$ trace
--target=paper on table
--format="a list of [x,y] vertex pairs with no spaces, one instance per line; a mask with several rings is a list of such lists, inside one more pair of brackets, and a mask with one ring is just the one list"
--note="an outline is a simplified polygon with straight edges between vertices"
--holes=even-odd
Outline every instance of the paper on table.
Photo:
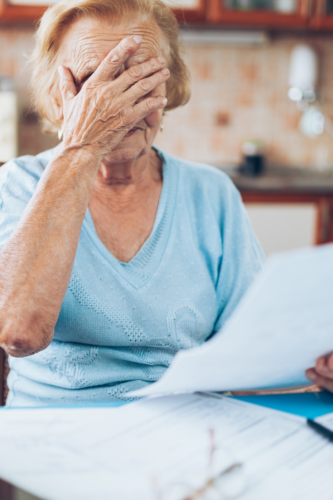
[[330,413],[315,419],[317,421],[328,428],[333,431],[333,413]]
[[159,395],[184,392],[243,390],[305,385],[310,384],[305,375],[305,370],[314,365],[317,357],[333,350],[333,245],[326,245],[321,247],[298,250],[273,256],[266,263],[263,270],[243,298],[225,327],[209,341],[200,346],[177,354],[170,367],[158,382],[129,394],[133,396]]
[[[46,500],[159,500],[180,500],[187,497],[194,488],[201,487],[208,478],[217,474],[236,462],[244,464],[243,476],[247,487],[239,500],[294,500],[294,498],[332,500],[333,478],[331,467],[333,460],[333,445],[307,427],[303,418],[223,397],[212,397],[208,395],[184,395],[155,399],[147,399],[116,409],[48,409],[6,410],[0,411],[0,477]],[[210,452],[209,429],[214,429],[216,451],[212,467],[208,468]],[[187,491],[179,492],[176,485],[183,485]]]

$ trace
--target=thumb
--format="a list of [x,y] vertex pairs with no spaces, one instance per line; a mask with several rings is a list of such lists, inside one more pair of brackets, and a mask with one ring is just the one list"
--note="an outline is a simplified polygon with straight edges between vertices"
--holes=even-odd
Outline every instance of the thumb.
[[73,79],[72,75],[69,69],[64,66],[60,65],[58,68],[58,70],[60,78],[60,84],[59,88],[64,102],[67,102],[73,99],[77,94],[77,90],[75,85]]

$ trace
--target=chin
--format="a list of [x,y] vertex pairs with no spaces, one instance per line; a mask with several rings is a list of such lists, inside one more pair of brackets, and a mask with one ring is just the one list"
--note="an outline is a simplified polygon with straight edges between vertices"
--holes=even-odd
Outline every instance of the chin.
[[135,159],[149,152],[151,148],[142,137],[135,137],[136,134],[130,137],[125,138],[121,141],[117,147],[106,156],[104,161],[108,163],[118,163],[130,161]]

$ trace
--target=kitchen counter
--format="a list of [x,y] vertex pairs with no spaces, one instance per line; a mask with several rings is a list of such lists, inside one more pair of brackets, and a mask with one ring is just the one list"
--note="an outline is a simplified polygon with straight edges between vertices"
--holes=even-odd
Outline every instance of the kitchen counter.
[[333,170],[319,172],[321,171],[308,170],[297,168],[285,168],[273,167],[267,168],[260,176],[249,176],[241,174],[236,167],[217,167],[227,174],[233,181],[239,190],[243,193],[250,192],[273,193],[294,193],[316,195],[324,195],[333,196]]
[[242,175],[236,167],[217,167],[226,173],[232,180],[240,192],[244,203],[248,205],[253,204],[261,204],[264,209],[264,205],[288,205],[292,204],[305,206],[308,205],[314,206],[316,210],[316,226],[314,238],[314,243],[319,244],[333,242],[333,171],[326,171],[322,172],[297,168],[286,168],[270,167],[265,170],[262,175],[255,176]]

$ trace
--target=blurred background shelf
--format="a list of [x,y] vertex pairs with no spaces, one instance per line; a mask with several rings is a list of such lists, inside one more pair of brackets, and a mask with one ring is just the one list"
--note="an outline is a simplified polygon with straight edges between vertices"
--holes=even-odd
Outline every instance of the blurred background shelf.
[[209,23],[223,25],[240,26],[244,27],[277,28],[282,29],[305,28],[310,26],[311,17],[310,12],[310,0],[207,0],[206,18]]
[[[333,29],[333,0],[165,0],[173,9],[180,23],[193,23],[205,26],[238,27],[288,30],[299,29],[306,29],[320,31]],[[47,2],[43,0],[0,0],[0,21],[12,21],[17,22],[38,20],[43,14],[48,6],[57,2],[57,0]]]

